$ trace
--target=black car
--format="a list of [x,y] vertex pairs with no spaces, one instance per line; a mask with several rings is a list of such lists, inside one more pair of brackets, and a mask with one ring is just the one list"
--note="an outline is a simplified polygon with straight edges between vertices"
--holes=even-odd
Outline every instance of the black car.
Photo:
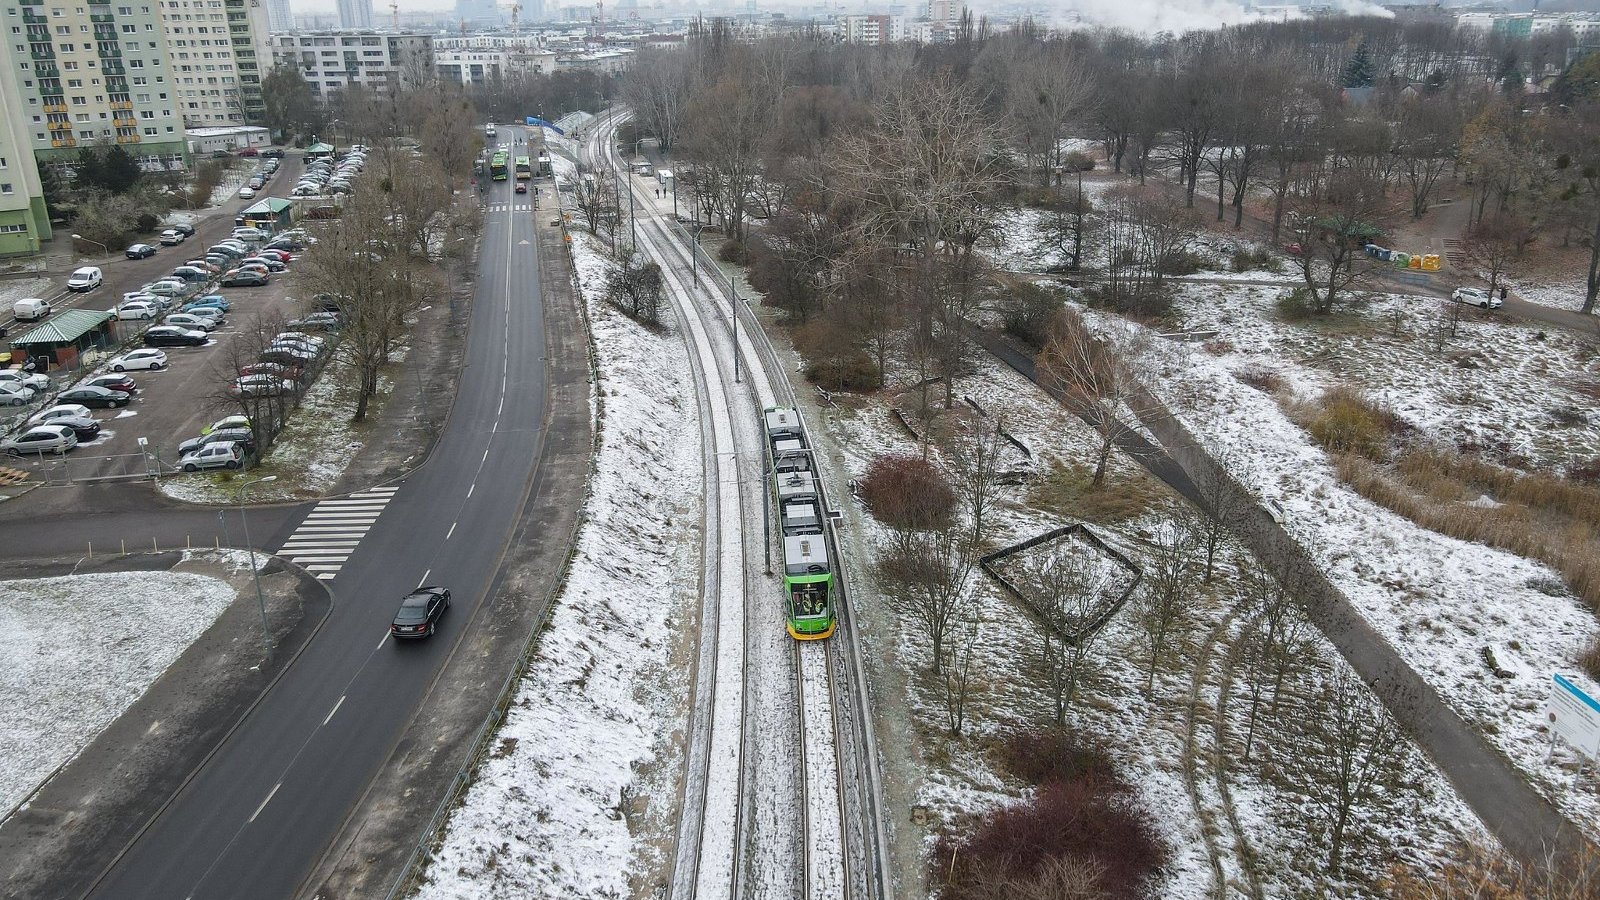
[[155,255],[158,248],[152,245],[141,243],[137,243],[127,248],[124,255],[129,259],[140,259]]
[[438,621],[450,604],[450,590],[435,586],[419,587],[404,598],[391,626],[391,634],[396,638],[424,638],[433,635]]
[[184,441],[178,448],[180,457],[199,449],[209,443],[220,442],[230,442],[238,445],[246,455],[253,453],[256,441],[250,428],[225,428]]
[[207,338],[205,332],[193,331],[173,326],[159,326],[148,329],[144,336],[144,343],[146,347],[200,346],[206,344]]
[[285,155],[283,149],[272,148],[261,150],[259,155],[264,158],[281,158]]
[[132,394],[137,392],[137,383],[127,374],[116,373],[95,376],[83,382],[84,386],[100,387],[115,391],[120,391]]
[[176,231],[186,237],[190,237],[195,234],[195,230],[192,225],[181,223],[170,225],[172,230]]
[[101,428],[100,424],[91,418],[79,416],[58,416],[47,423],[53,425],[60,425],[70,428],[80,443],[84,443],[93,440],[99,435]]
[[93,386],[81,386],[63,392],[58,395],[57,402],[65,404],[70,403],[92,408],[114,408],[126,406],[133,397],[128,392]]

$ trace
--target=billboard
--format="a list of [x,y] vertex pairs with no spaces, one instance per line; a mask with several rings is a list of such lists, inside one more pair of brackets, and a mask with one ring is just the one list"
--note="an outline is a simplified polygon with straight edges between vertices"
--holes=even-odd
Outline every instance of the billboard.
[[1547,721],[1552,733],[1592,759],[1600,759],[1600,703],[1568,679],[1555,673],[1546,708]]

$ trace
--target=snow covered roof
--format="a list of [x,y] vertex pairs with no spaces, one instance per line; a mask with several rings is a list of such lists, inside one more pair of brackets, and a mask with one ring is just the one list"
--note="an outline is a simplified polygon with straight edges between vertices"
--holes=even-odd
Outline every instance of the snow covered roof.
[[790,536],[784,538],[784,551],[785,573],[790,576],[827,574],[829,570],[824,538],[820,535]]

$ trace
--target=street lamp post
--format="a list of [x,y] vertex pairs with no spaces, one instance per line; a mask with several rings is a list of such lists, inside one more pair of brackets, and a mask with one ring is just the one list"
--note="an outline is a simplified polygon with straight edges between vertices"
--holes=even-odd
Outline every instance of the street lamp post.
[[92,244],[100,247],[105,253],[109,254],[109,249],[107,245],[84,237],[80,234],[75,233],[71,235],[74,240]]
[[704,226],[697,221],[693,233],[693,243],[691,249],[691,258],[694,287],[698,288],[698,258],[700,247],[699,235]]
[[252,573],[263,632],[263,644],[269,658],[272,656],[272,645],[259,576],[259,569],[256,562],[256,552],[251,543],[245,507],[243,503],[243,492],[245,488],[255,484],[271,482],[277,480],[277,476],[271,475],[242,483],[236,490],[236,499],[239,509],[244,532],[245,546],[250,555]]

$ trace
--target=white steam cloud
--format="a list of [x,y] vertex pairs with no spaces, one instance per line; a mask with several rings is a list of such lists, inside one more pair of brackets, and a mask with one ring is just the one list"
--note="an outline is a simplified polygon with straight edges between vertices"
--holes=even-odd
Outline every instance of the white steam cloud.
[[[1142,33],[1170,32],[1181,33],[1265,20],[1283,20],[1287,15],[1282,7],[1263,10],[1232,0],[1064,0],[1062,24],[1076,24],[1117,28]],[[1393,17],[1392,12],[1369,0],[1333,0],[1332,6],[1343,14]],[[1289,12],[1287,17],[1293,18],[1296,14]]]

